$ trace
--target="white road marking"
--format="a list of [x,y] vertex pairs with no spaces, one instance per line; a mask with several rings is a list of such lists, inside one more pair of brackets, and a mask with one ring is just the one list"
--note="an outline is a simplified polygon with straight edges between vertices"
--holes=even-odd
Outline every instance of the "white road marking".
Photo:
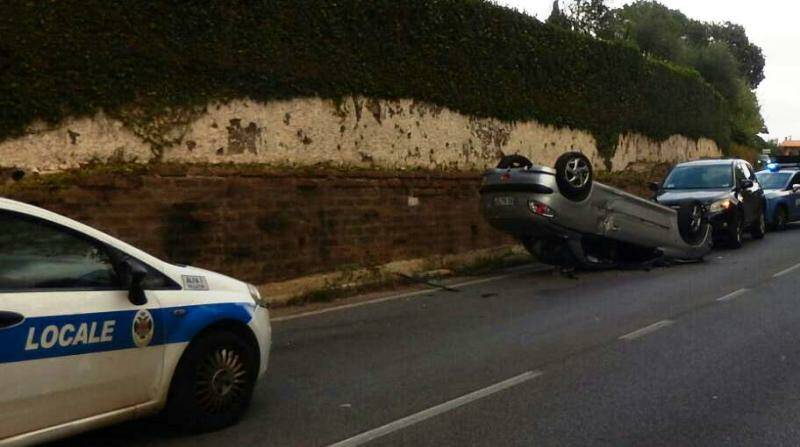
[[777,278],[784,275],[789,273],[799,268],[800,268],[800,264],[798,264],[793,266],[774,274],[772,278]]
[[334,444],[328,447],[356,447],[392,433],[403,429],[452,410],[470,403],[544,375],[542,371],[529,371],[517,376],[465,395],[382,426]]
[[[292,320],[321,314],[348,309],[400,299],[413,297],[437,292],[443,289],[426,289],[423,290],[385,297],[372,300],[349,304],[296,314],[273,318],[271,320],[272,323]],[[450,285],[444,284],[449,288],[461,288],[474,285],[496,281],[519,275],[521,273],[514,273],[467,281]]]
[[671,320],[663,320],[655,323],[632,332],[622,336],[618,339],[629,341],[639,338],[656,331],[662,328],[667,327],[675,323]]
[[743,288],[716,299],[716,301],[722,302],[730,300],[749,291],[751,289]]

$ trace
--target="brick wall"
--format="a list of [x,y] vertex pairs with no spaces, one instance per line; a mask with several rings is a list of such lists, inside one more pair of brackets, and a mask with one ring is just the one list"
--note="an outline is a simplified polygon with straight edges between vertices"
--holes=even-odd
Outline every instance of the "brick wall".
[[505,244],[512,241],[485,225],[478,211],[479,174],[407,173],[383,173],[379,172],[284,174],[278,172],[235,170],[228,168],[194,168],[190,166],[165,166],[134,174],[112,173],[82,174],[63,182],[25,181],[0,190],[0,194],[50,209],[93,226],[167,260],[211,269],[259,284],[352,266],[365,266],[438,254],[455,253]]

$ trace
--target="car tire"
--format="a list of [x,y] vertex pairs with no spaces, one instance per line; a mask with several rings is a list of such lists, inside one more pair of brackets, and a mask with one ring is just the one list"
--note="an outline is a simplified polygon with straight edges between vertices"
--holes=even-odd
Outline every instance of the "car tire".
[[728,239],[727,244],[729,248],[736,249],[740,248],[743,244],[744,224],[744,219],[741,213],[737,213],[733,216],[735,216],[729,224],[728,229]]
[[764,239],[766,232],[766,220],[765,216],[763,212],[760,212],[757,221],[753,223],[750,229],[751,236],[755,239]]
[[705,215],[705,210],[701,203],[697,202],[689,202],[681,205],[678,211],[678,226],[679,232],[684,242],[691,245],[695,245],[701,242],[707,233],[709,224]]
[[229,426],[237,422],[249,406],[258,374],[259,355],[257,349],[241,336],[228,331],[218,330],[201,336],[190,344],[179,363],[173,378],[165,411],[166,420],[168,424],[181,430],[191,432],[206,432],[218,430]]
[[514,154],[516,155],[508,155],[503,157],[500,161],[497,166],[498,169],[505,169],[528,168],[534,165],[528,158],[523,156]]
[[787,228],[788,220],[788,214],[786,208],[782,206],[780,206],[776,209],[773,220],[772,229],[776,231],[783,231]]
[[568,152],[560,156],[557,160],[555,165],[557,185],[561,194],[568,199],[574,201],[581,201],[586,199],[591,192],[593,177],[593,172],[591,162],[586,156],[579,152]]

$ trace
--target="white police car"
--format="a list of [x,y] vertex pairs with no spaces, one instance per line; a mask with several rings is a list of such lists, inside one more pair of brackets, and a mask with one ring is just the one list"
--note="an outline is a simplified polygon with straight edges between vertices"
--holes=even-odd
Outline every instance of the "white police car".
[[42,442],[163,410],[168,421],[188,429],[206,431],[233,424],[247,408],[256,380],[266,372],[271,336],[268,312],[255,287],[219,274],[190,267],[171,265],[109,236],[68,218],[22,203],[0,198],[0,445],[18,445]]

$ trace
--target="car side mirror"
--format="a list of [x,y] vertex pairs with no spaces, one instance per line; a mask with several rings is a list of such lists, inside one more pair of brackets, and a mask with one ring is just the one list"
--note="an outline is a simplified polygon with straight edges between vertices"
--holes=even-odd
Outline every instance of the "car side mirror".
[[118,272],[122,285],[128,289],[129,293],[129,301],[136,306],[142,306],[148,303],[145,292],[142,285],[146,277],[148,272],[145,266],[138,261],[128,258],[121,262],[118,267]]
[[800,192],[800,184],[793,184],[792,187],[793,192],[797,193]]
[[654,192],[658,192],[660,188],[660,183],[656,182],[649,182],[648,185],[649,189]]
[[740,180],[740,187],[743,189],[748,189],[753,187],[754,186],[754,182],[752,180],[748,179],[744,179]]

